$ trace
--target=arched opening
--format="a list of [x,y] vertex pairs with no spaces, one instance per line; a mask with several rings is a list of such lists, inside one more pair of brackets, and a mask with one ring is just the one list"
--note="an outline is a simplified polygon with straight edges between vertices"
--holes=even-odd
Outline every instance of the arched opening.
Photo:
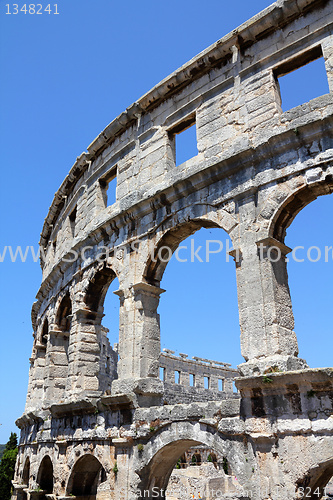
[[326,460],[310,470],[306,475],[297,482],[297,491],[301,491],[304,492],[304,498],[307,497],[313,500],[320,498],[328,499],[333,497],[333,457],[329,458],[331,459]]
[[47,454],[43,459],[40,465],[37,477],[37,483],[44,494],[51,494],[53,491],[53,466],[50,458]]
[[67,489],[67,495],[78,497],[86,497],[90,500],[96,499],[97,492],[100,485],[106,481],[106,472],[99,460],[92,455],[83,455],[75,464],[69,479]]
[[[300,193],[287,202],[280,212],[274,227],[275,235],[285,239],[285,243],[293,250],[288,255],[288,278],[295,322],[295,331],[297,335],[300,357],[305,359],[310,367],[332,366],[331,354],[332,348],[332,329],[330,316],[327,312],[331,309],[332,294],[333,230],[331,219],[331,215],[333,208],[333,196],[319,196],[329,193],[332,188],[326,183],[315,187],[303,189]],[[312,340],[315,331],[316,341]]]
[[145,274],[146,281],[154,286],[159,286],[166,268],[169,263],[170,257],[177,249],[182,242],[202,228],[218,228],[217,224],[204,220],[199,220],[197,221],[189,221],[167,231],[155,249],[153,257],[149,260]]
[[103,306],[108,289],[111,284],[116,277],[116,275],[113,270],[105,265],[96,272],[89,282],[86,293],[85,300],[86,305],[88,309],[92,312],[103,312]]
[[[141,488],[141,495],[150,498],[180,500],[187,498],[211,498],[212,490],[219,491],[219,497],[232,494],[240,495],[243,489],[235,475],[231,475],[231,470],[225,472],[223,465],[223,455],[200,442],[188,439],[174,441],[166,445],[158,451],[140,475],[142,479]],[[202,459],[205,453],[213,459]]]
[[63,332],[70,332],[71,321],[72,317],[72,306],[70,297],[68,291],[67,293],[62,299],[58,309],[56,320],[57,327]]
[[191,461],[191,465],[198,466],[200,466],[202,461],[201,458],[201,457],[200,453],[194,453],[192,456]]
[[278,240],[283,242],[285,238],[287,229],[301,210],[319,197],[333,192],[333,178],[330,174],[325,177],[325,182],[321,182],[316,184],[307,185],[289,198],[287,200],[276,214],[273,221],[273,225],[271,231],[272,236]]
[[30,461],[29,457],[28,457],[25,462],[22,474],[22,481],[23,483],[26,487],[27,488],[29,487],[30,469]]
[[209,453],[207,457],[207,461],[213,463],[215,468],[217,468],[217,457],[215,453]]
[[187,465],[186,456],[184,453],[178,460],[176,466],[176,468],[186,468]]
[[[232,372],[231,366],[235,367],[243,361],[240,351],[240,336],[235,262],[228,252],[233,248],[228,234],[214,223],[205,221],[191,221],[167,232],[156,249],[154,257],[147,267],[146,281],[167,291],[161,295],[159,307],[162,354],[160,360],[160,366],[163,370],[164,386],[166,390],[165,401],[170,404],[181,402],[181,395],[190,388],[194,400],[205,400],[208,396],[208,391],[214,392],[211,398],[239,397],[232,394],[231,377],[238,376],[237,371]],[[219,385],[219,380],[226,380],[222,391]],[[175,371],[179,372],[176,385]],[[178,385],[177,390],[171,386]],[[180,395],[177,400],[176,393]]]
[[100,387],[106,394],[110,393],[112,381],[118,377],[117,373],[118,355],[119,329],[119,298],[114,293],[119,287],[119,282],[117,277],[113,270],[105,265],[97,271],[89,283],[86,293],[85,302],[88,309],[87,318],[88,322],[96,325],[96,332],[100,349],[100,362],[99,373]]
[[49,329],[48,320],[49,319],[45,318],[42,329],[41,336],[41,343],[45,346],[47,345],[48,335]]
[[118,378],[117,370],[118,360],[119,327],[119,297],[113,293],[120,288],[118,278],[115,277],[109,286],[105,295],[103,307],[104,316],[102,320],[100,340],[99,341],[101,351],[100,368],[105,377],[105,385],[107,392],[111,387],[112,381]]
[[51,386],[52,388],[52,398],[56,398],[63,394],[62,392],[66,387],[66,378],[64,375],[65,369],[68,373],[69,353],[69,341],[72,317],[72,306],[69,293],[67,292],[61,300],[56,315],[56,327],[53,332],[51,331],[49,335],[49,348],[48,353],[53,365],[53,378]]

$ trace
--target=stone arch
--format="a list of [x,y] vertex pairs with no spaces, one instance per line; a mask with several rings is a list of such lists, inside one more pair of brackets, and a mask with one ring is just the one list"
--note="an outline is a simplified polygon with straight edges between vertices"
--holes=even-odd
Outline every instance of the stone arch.
[[311,500],[314,500],[322,497],[324,493],[325,487],[329,481],[333,476],[333,455],[327,459],[317,464],[309,470],[308,470],[306,474],[296,482],[297,490],[302,491],[299,489],[304,488],[305,493],[304,497],[309,493]]
[[103,320],[105,310],[104,308],[105,300],[111,284],[118,276],[111,266],[104,262],[94,268],[85,279],[87,283],[83,292],[83,299],[85,307],[85,311],[80,320],[85,326],[85,328],[92,326],[92,331],[96,334],[96,338],[99,346],[99,377],[101,390],[110,392],[112,381],[118,377],[117,371],[118,359],[118,346],[119,332],[115,331],[115,337],[112,342],[109,329]]
[[279,204],[271,220],[269,231],[269,235],[278,240],[284,242],[287,228],[289,227],[299,212],[307,205],[319,197],[324,195],[333,193],[333,176],[328,173],[322,181],[301,186],[300,188],[292,192],[288,197],[284,199],[283,203]]
[[225,223],[222,216],[220,217],[216,214],[211,215],[198,218],[194,218],[172,226],[162,233],[162,235],[157,239],[145,265],[144,276],[145,281],[154,286],[158,286],[162,278],[170,257],[184,240],[202,228],[219,228],[225,231],[230,235],[230,231],[236,224],[235,219],[227,213],[228,224]]
[[53,465],[50,457],[47,454],[42,460],[38,470],[37,479],[37,483],[41,489],[46,493],[49,494],[53,492],[53,485],[54,481],[53,474]]
[[164,493],[168,485],[169,479],[173,469],[179,458],[191,447],[203,444],[214,450],[220,455],[226,456],[234,466],[234,470],[241,484],[246,481],[243,444],[240,440],[220,434],[217,430],[210,426],[196,422],[187,421],[185,422],[175,422],[162,428],[160,432],[156,433],[147,445],[145,445],[140,467],[137,472],[140,477],[140,482],[138,487],[141,492],[149,491],[152,499],[154,494],[158,489],[160,496],[155,496],[155,498],[164,498]]
[[92,455],[86,454],[78,459],[74,465],[68,481],[67,490],[67,495],[73,495],[76,497],[88,497],[92,500],[96,497],[98,486],[102,483],[106,481],[106,472],[100,461]]
[[56,315],[56,325],[58,329],[64,332],[69,332],[70,330],[72,314],[72,302],[68,291],[62,298],[58,307]]
[[207,461],[208,461],[212,462],[215,468],[217,468],[217,462],[218,462],[217,458],[217,454],[213,452],[210,452],[207,457]]
[[85,292],[84,301],[87,308],[92,312],[102,312],[104,301],[109,287],[112,282],[117,276],[114,270],[106,264],[103,264],[103,266],[99,266],[94,272],[90,278],[87,286]]

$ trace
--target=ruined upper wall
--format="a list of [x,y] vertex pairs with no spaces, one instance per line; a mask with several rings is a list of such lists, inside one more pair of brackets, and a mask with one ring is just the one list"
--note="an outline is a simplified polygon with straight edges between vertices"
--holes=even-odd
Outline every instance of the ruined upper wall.
[[[45,248],[46,256],[42,263],[44,279],[71,248],[79,246],[89,238],[99,240],[107,223],[117,231],[119,242],[128,239],[128,221],[143,217],[161,204],[168,189],[185,181],[213,166],[266,143],[271,138],[310,122],[322,120],[332,113],[332,94],[313,100],[307,105],[282,113],[280,96],[276,76],[323,54],[325,61],[330,91],[333,91],[332,6],[331,0],[278,1],[208,48],[160,83],[109,124],[78,159],[56,194],[43,227],[40,244]],[[198,155],[179,166],[175,166],[174,134],[192,122],[196,123]],[[109,207],[106,199],[105,185],[115,173],[117,177],[116,202]],[[229,193],[229,199],[242,192],[241,184],[236,190]]]
[[184,404],[191,403],[195,401],[216,401],[227,398],[238,397],[237,391],[233,384],[234,379],[239,376],[238,370],[231,368],[230,364],[197,357],[188,360],[188,355],[180,353],[177,357],[174,351],[163,349],[159,359],[159,364],[161,372],[160,377],[164,383],[164,402],[168,404]]

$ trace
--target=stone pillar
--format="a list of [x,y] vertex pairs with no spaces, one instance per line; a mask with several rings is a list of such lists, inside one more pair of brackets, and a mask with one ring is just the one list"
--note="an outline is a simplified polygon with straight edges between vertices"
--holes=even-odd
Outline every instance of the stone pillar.
[[128,290],[119,290],[115,292],[120,298],[119,356],[118,369],[118,379],[112,383],[112,393],[118,394],[129,390],[142,394],[156,394],[162,392],[163,384],[159,377],[160,337],[160,323],[157,311],[160,295],[164,290],[146,283],[137,283]]
[[256,241],[248,236],[241,249],[241,256],[236,260],[239,308],[241,332],[241,346],[242,354],[247,362],[238,366],[242,375],[258,374],[270,370],[282,371],[300,369],[307,366],[304,360],[297,358],[298,352],[297,339],[294,330],[294,321],[291,302],[286,265],[286,254],[291,250],[280,242],[272,238]]
[[111,441],[114,448],[114,455],[113,459],[116,460],[118,471],[115,477],[114,488],[114,496],[111,497],[118,500],[133,500],[137,497],[132,490],[132,475],[135,474],[133,464],[131,461],[132,449],[128,441],[124,438],[115,438]]
[[225,393],[232,394],[233,392],[233,380],[229,378],[225,378],[224,381],[224,386],[223,388]]
[[35,401],[42,401],[44,393],[44,387],[45,367],[46,347],[47,346],[39,342],[36,342],[35,349],[34,369],[33,392],[33,397]]
[[67,385],[67,395],[83,396],[98,396],[100,392],[100,384],[99,380],[100,366],[100,347],[98,341],[98,332],[101,327],[100,325],[103,314],[94,312],[87,309],[77,309],[73,314],[70,340],[68,352],[69,356],[69,371]]
[[44,396],[45,372],[45,359],[46,345],[36,342],[33,349],[32,356],[30,359],[29,379],[26,404],[25,411],[30,411],[30,409],[34,409],[42,406]]
[[163,380],[167,383],[175,383],[175,375],[174,370],[172,370],[168,365],[165,369],[165,380]]
[[333,38],[332,36],[328,36],[327,38],[322,41],[322,47],[323,55],[325,62],[326,71],[328,80],[329,90],[332,94],[333,90]]
[[65,398],[65,392],[68,373],[68,357],[69,331],[63,331],[59,329],[53,324],[49,332],[49,338],[48,347],[46,355],[45,365],[47,368],[45,387],[45,398],[48,405],[56,403]]
[[187,387],[191,386],[190,385],[189,380],[189,372],[181,370],[180,373],[180,385]]

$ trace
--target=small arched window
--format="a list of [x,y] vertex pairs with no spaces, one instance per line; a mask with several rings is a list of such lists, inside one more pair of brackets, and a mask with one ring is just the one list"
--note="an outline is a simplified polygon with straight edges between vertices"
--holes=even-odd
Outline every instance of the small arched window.
[[106,481],[106,473],[101,463],[93,455],[83,455],[75,464],[68,483],[67,492],[68,495],[72,495],[78,497],[82,496],[91,498],[95,498],[98,486],[102,483]]
[[61,302],[58,310],[56,323],[59,329],[64,332],[68,332],[70,331],[72,312],[72,307],[71,300],[68,292],[63,298]]
[[47,454],[43,459],[39,468],[37,479],[37,484],[38,482],[39,487],[47,493],[51,494],[53,491],[53,467],[52,462],[49,456]]
[[196,453],[192,455],[192,457],[191,461],[192,465],[201,465],[201,455],[198,453]]
[[28,457],[25,462],[22,474],[22,481],[24,485],[28,488],[29,487],[30,469],[30,461],[29,457]]
[[49,329],[48,320],[46,317],[43,324],[42,332],[41,333],[41,343],[46,346],[47,344]]

